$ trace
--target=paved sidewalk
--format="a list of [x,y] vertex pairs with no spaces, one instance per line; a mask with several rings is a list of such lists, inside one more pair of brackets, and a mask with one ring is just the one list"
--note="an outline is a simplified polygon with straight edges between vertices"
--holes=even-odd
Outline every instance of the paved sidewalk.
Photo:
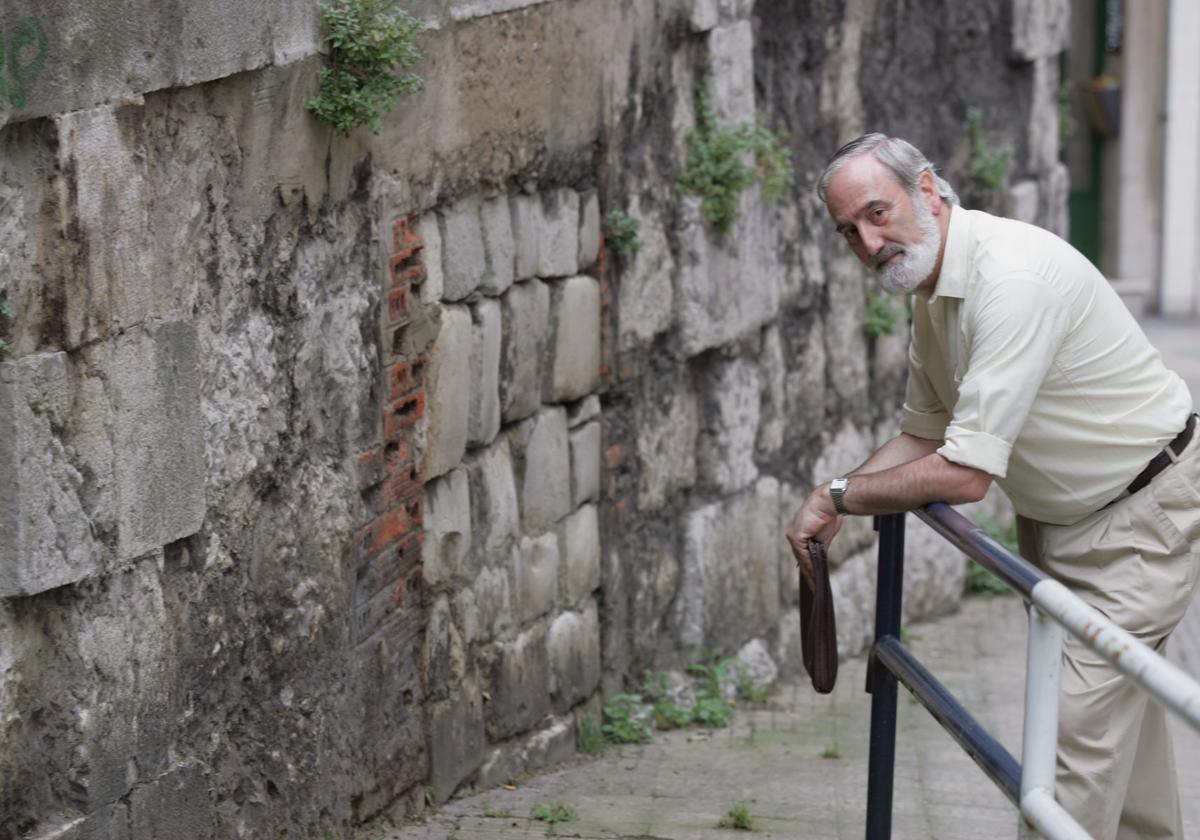
[[[736,804],[744,804],[756,821],[756,836],[779,838],[862,838],[868,746],[869,697],[863,690],[865,659],[844,662],[835,693],[825,698],[815,694],[807,684],[788,685],[767,708],[739,711],[731,728],[710,733],[694,730],[658,733],[651,745],[612,747],[598,758],[449,803],[422,824],[406,825],[388,838],[430,840],[559,836],[590,838],[733,838],[746,833],[716,828],[719,818]],[[993,840],[1016,836],[1016,811],[903,688],[900,701],[893,837]],[[968,599],[957,614],[911,628],[909,644],[962,702],[1019,758],[1025,647],[1025,613],[1016,597]],[[1200,777],[1200,737],[1189,734],[1178,750],[1182,790],[1196,790]],[[578,812],[579,820],[551,827],[530,817],[536,805],[564,802]],[[1190,832],[1200,835],[1200,803],[1185,797],[1185,816]]]

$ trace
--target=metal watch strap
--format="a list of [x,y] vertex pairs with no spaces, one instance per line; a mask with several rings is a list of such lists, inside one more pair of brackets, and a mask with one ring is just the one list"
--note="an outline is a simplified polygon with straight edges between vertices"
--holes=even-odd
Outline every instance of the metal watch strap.
[[848,487],[848,477],[839,477],[830,482],[830,494],[836,511],[840,514],[847,515],[848,513],[844,503],[844,494]]

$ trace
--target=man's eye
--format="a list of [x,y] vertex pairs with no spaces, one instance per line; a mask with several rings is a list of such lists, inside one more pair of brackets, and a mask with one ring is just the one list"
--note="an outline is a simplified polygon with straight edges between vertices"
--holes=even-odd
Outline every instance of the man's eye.
[[882,221],[886,216],[886,210],[883,208],[877,208],[872,211],[872,218],[876,221]]

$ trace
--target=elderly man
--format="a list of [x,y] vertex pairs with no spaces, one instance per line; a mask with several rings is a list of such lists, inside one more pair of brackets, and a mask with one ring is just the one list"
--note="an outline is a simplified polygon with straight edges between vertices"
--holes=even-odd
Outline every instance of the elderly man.
[[[796,514],[786,535],[808,576],[807,540],[832,541],[845,514],[871,515],[911,510],[935,501],[958,503],[980,500],[995,479],[1018,512],[1020,552],[1118,624],[1160,652],[1191,599],[1200,566],[1200,456],[1192,399],[1184,382],[1167,367],[1101,274],[1065,241],[1037,227],[961,208],[954,192],[919,151],[903,140],[870,133],[847,144],[830,161],[817,186],[838,231],[889,292],[915,294],[908,381],[899,434],[879,448],[860,468],[813,490]],[[1162,708],[1070,637],[1064,655],[1056,795],[1064,806],[1096,838],[1180,837],[1182,833],[1172,754]]]

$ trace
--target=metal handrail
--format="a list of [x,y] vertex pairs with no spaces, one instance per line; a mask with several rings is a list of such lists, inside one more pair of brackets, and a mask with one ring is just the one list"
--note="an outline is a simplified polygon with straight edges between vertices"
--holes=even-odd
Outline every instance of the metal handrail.
[[914,512],[922,520],[1030,603],[1025,714],[1021,765],[995,740],[899,640],[904,550],[904,513],[876,518],[876,529],[880,532],[875,637],[868,674],[868,690],[873,694],[866,836],[870,840],[890,838],[895,741],[897,681],[902,682],[1020,810],[1019,836],[1030,836],[1031,827],[1051,838],[1085,838],[1090,837],[1054,798],[1059,691],[1064,629],[1200,732],[1200,683],[1082,601],[1066,587],[1009,550],[948,505],[936,503]]

